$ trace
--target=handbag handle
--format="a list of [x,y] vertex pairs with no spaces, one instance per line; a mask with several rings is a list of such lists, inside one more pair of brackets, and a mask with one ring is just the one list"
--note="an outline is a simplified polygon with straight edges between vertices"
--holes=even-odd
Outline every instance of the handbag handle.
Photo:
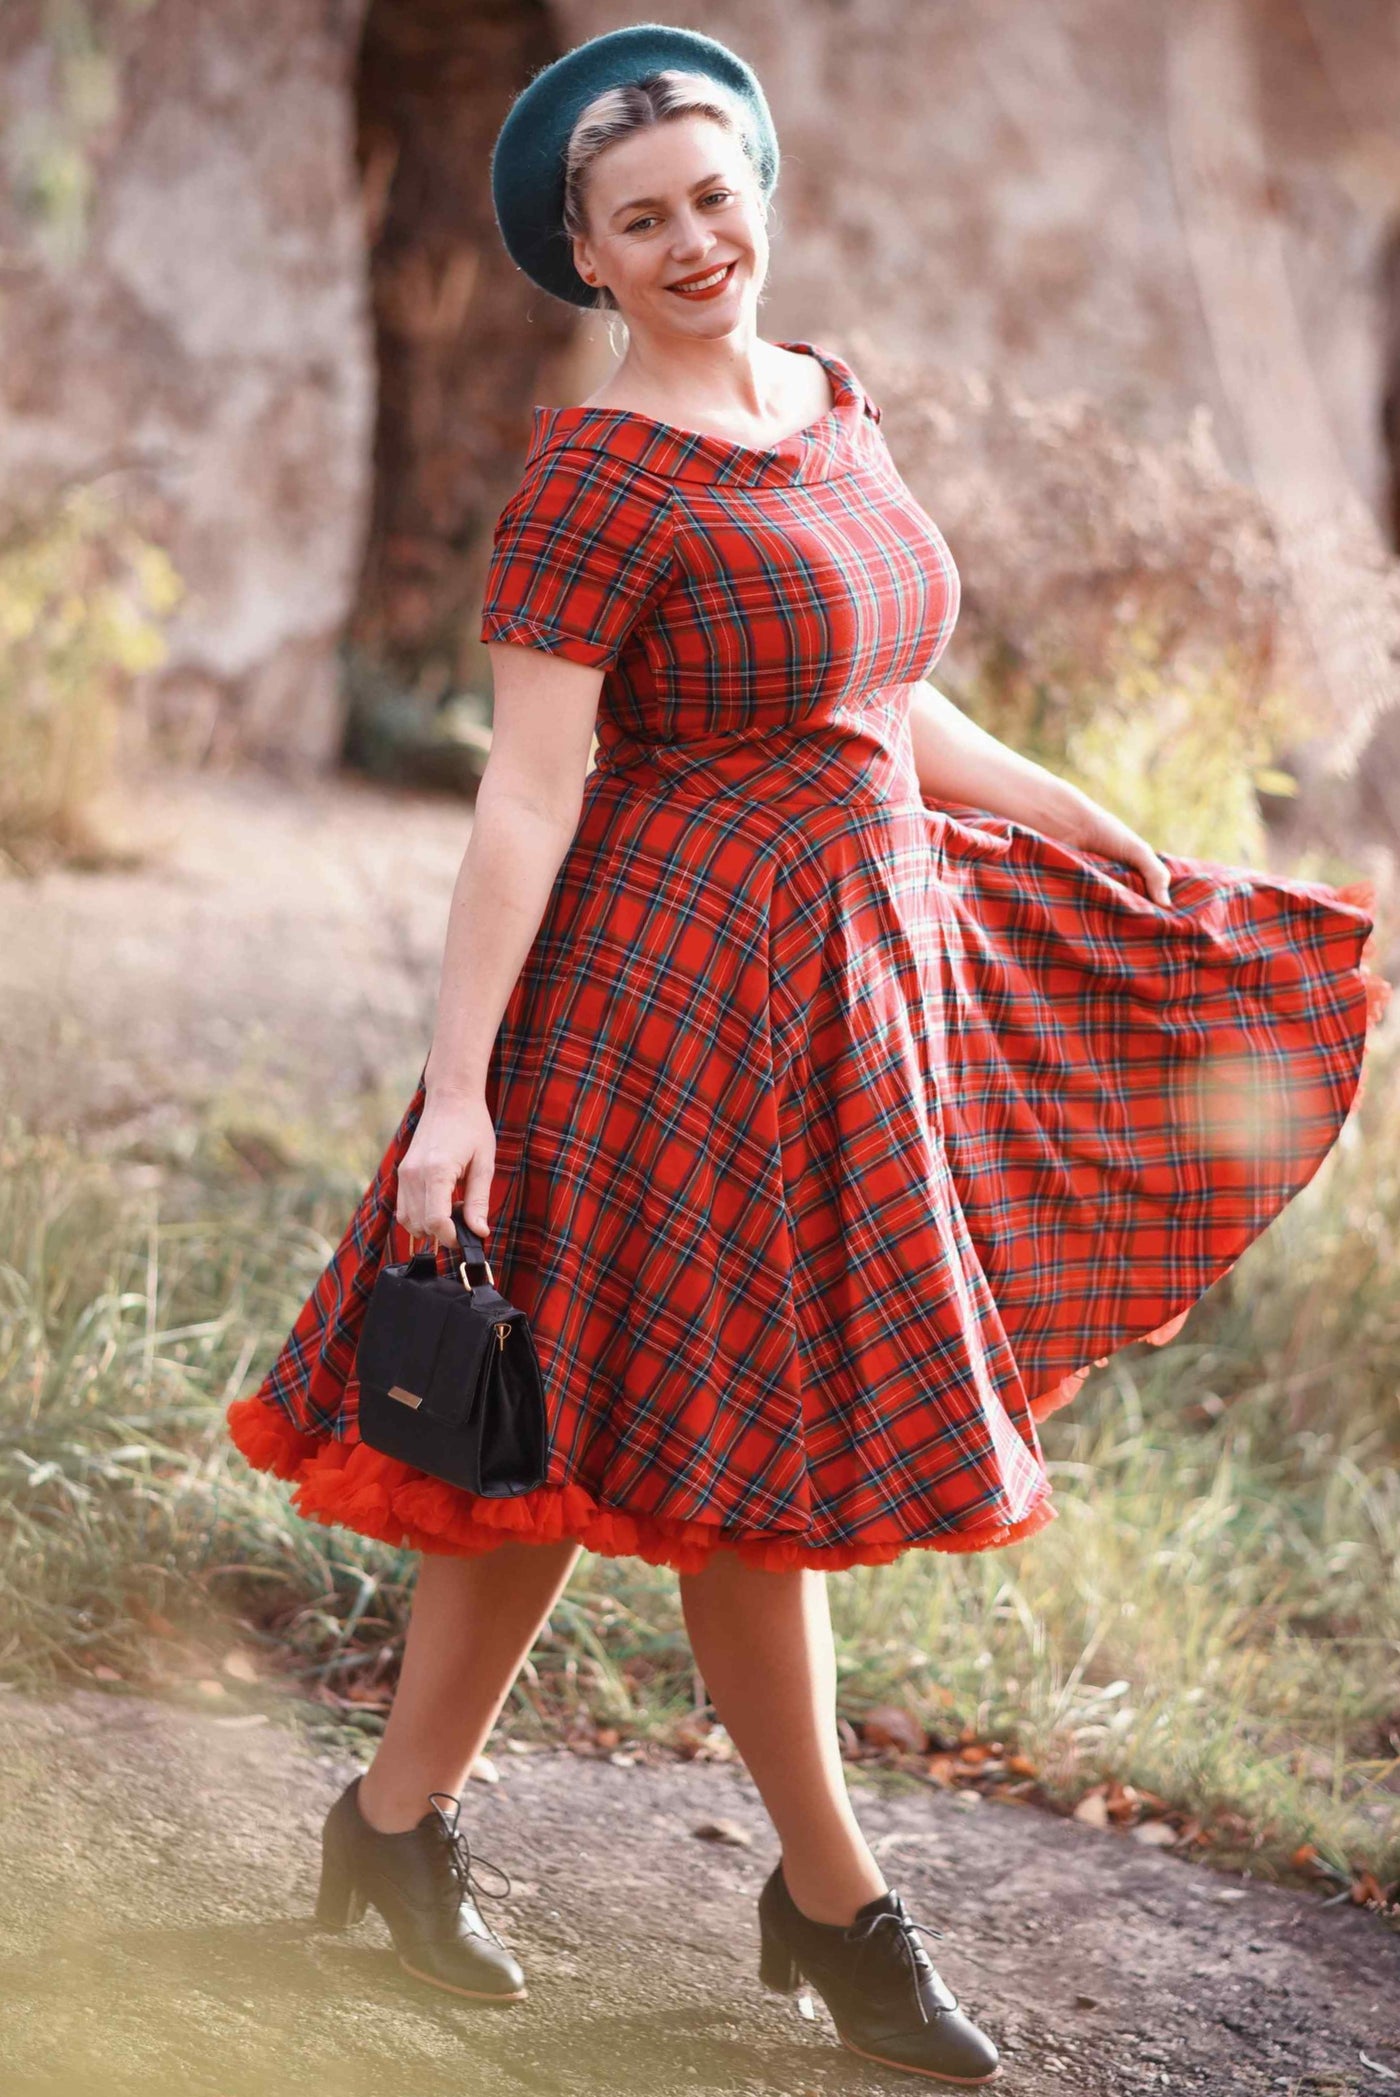
[[[451,1216],[463,1257],[458,1269],[471,1276],[466,1285],[471,1288],[484,1280],[494,1287],[494,1278],[482,1240],[467,1226],[461,1203],[452,1206]],[[425,1279],[435,1275],[438,1249],[435,1243],[430,1243],[410,1256],[407,1268]]]
[[485,1279],[494,1288],[494,1279],[482,1240],[466,1223],[462,1203],[453,1203],[451,1215],[458,1241],[464,1257],[462,1265],[470,1275],[473,1286]]

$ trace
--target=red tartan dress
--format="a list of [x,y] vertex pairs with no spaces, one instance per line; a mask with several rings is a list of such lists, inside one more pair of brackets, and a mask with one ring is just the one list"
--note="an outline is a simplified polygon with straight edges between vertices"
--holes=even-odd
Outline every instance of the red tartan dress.
[[1092,1366],[1133,1340],[1161,1341],[1312,1176],[1337,1138],[1361,1081],[1365,1036],[1390,987],[1362,963],[1374,894],[1168,854],[1171,905],[1151,901],[1137,871],[1000,815],[921,794],[908,730],[909,686],[937,663],[958,614],[959,582],[946,542],[895,470],[875,407],[840,357],[796,341],[829,371],[836,404],[808,428],[762,450],[610,408],[537,408],[523,476],[497,523],[481,633],[603,668],[596,752],[577,829],[499,1026],[486,1091],[498,1141],[487,1244],[498,1286],[530,1315],[548,1395],[549,1482],[518,1499],[484,1500],[371,1450],[357,1438],[356,1340],[379,1263],[411,1249],[395,1218],[396,1171],[424,1105],[421,1081],[335,1252],[263,1382],[228,1409],[231,1436],[251,1463],[293,1480],[301,1514],[425,1552],[467,1555],[511,1539],[560,1539],[693,1571],[721,1544],[757,1565],[834,1569],[890,1561],[909,1547],[974,1551],[1023,1539],[1055,1516],[1036,1423],[1073,1396]]

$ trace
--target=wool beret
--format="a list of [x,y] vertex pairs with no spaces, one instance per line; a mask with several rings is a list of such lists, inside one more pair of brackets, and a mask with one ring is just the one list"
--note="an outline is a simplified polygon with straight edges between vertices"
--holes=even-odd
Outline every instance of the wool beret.
[[694,31],[658,23],[639,23],[601,34],[571,49],[537,73],[515,99],[497,136],[491,159],[492,206],[510,258],[542,289],[575,305],[594,307],[597,294],[577,273],[563,222],[565,152],[579,114],[599,93],[667,68],[702,74],[721,83],[740,104],[749,124],[750,146],[762,195],[769,196],[778,177],[779,151],[771,116],[758,79],[746,62],[720,41]]

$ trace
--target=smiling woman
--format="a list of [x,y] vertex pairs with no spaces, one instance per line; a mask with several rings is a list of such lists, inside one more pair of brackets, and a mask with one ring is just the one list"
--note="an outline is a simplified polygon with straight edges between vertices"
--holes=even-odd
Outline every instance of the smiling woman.
[[[678,402],[683,425],[761,446],[806,425],[832,405],[820,371],[774,355],[769,345],[753,343],[756,369],[746,376],[741,358],[716,359],[715,345],[758,300],[768,271],[767,201],[741,104],[710,79],[669,71],[607,90],[585,109],[571,136],[566,160],[562,219],[573,245],[575,269],[601,309],[625,314],[633,342],[624,367],[586,405],[624,407],[676,423]],[[686,356],[684,335],[676,338],[678,304],[697,309],[695,359]],[[647,346],[651,315],[669,336],[660,355]],[[713,400],[716,373],[726,381],[724,400]]]
[[[580,1545],[675,1567],[699,1673],[772,1812],[782,1854],[759,1898],[760,1977],[785,1992],[811,1977],[853,2051],[966,2086],[997,2074],[996,2047],[956,2005],[859,1830],[841,1781],[832,1638],[821,1573],[922,1552],[975,1554],[1028,1540],[1056,1515],[1037,1428],[1115,1348],[1164,1339],[1320,1166],[1356,1097],[1373,992],[1360,958],[1372,925],[1367,895],[1164,853],[1118,827],[1060,822],[1071,789],[1025,759],[991,768],[964,737],[947,766],[916,754],[910,699],[951,638],[961,590],[951,548],[897,471],[874,402],[845,358],[808,340],[761,341],[755,315],[767,262],[764,134],[692,73],[743,67],[709,40],[651,25],[597,40],[544,73],[516,104],[524,203],[503,213],[538,282],[581,305],[612,301],[628,327],[628,353],[601,398],[536,414],[520,483],[498,516],[481,620],[496,679],[496,731],[451,912],[434,1037],[419,1085],[335,1254],[260,1387],[230,1409],[230,1429],[251,1460],[291,1478],[303,1514],[423,1551],[405,1679],[362,1800],[405,1832],[428,1787],[470,1766]],[[528,1313],[547,1392],[546,1481],[509,1499],[483,1498],[369,1448],[359,1434],[355,1349],[377,1272],[426,1233],[452,1262],[451,1202],[463,1177],[502,1292]],[[336,1821],[324,1897],[341,1914],[376,1854],[351,1802]],[[500,1995],[500,1965],[447,1922],[441,1960]],[[961,801],[983,779],[998,808]]]

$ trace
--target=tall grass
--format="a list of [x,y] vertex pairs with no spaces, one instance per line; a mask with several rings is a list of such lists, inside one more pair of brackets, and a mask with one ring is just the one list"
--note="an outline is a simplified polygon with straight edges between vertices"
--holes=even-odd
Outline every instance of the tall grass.
[[[1196,1310],[1173,1346],[1122,1350],[1042,1432],[1061,1518],[1020,1547],[964,1556],[912,1551],[892,1565],[831,1576],[844,1716],[857,1723],[876,1705],[899,1703],[936,1734],[1000,1740],[1036,1765],[1046,1794],[1066,1804],[1093,1781],[1118,1777],[1207,1821],[1224,1816],[1259,1865],[1280,1867],[1305,1842],[1339,1870],[1400,1876],[1400,1103],[1393,1048],[1375,1048],[1366,1095],[1318,1176]],[[331,1695],[370,1732],[381,1723],[412,1587],[413,1556],[294,1516],[284,1485],[251,1471],[224,1438],[221,1410],[268,1362],[330,1253],[402,1104],[390,1087],[338,1124],[311,1124],[231,1094],[164,1143],[94,1154],[72,1139],[5,1124],[0,1163],[0,1679],[32,1685],[99,1676],[155,1687],[215,1673],[232,1642],[258,1673]],[[608,1724],[642,1739],[668,1737],[697,1697],[673,1575],[639,1561],[585,1558],[513,1692],[504,1723],[521,1735]]]

